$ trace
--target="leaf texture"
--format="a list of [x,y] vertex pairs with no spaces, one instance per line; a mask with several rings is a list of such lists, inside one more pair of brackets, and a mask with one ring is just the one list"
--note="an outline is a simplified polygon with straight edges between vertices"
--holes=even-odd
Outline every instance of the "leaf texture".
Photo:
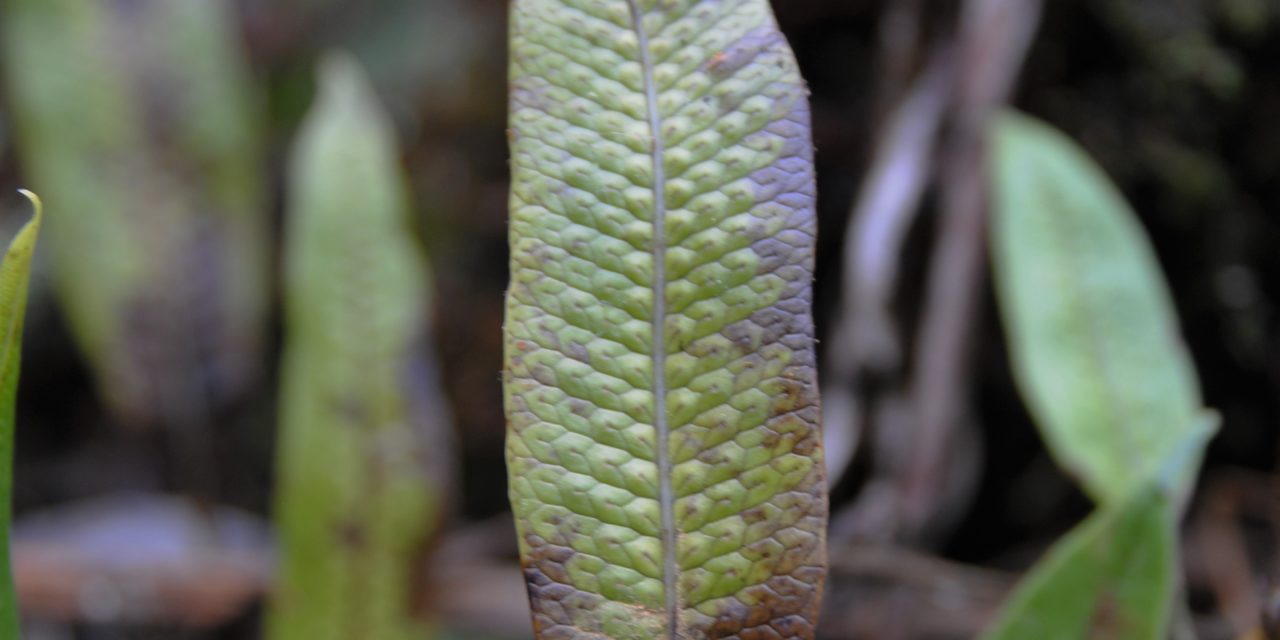
[[276,512],[282,547],[280,581],[268,624],[268,636],[275,640],[421,639],[430,631],[420,609],[423,557],[438,527],[449,476],[450,431],[426,345],[429,282],[424,254],[411,237],[407,193],[390,124],[358,64],[346,57],[330,57],[322,67],[319,96],[303,128],[291,162],[287,237],[286,340],[283,375],[280,454]]
[[229,3],[156,0],[0,0],[6,74],[22,169],[59,215],[50,218],[48,233],[57,291],[74,335],[93,368],[98,387],[117,415],[135,424],[184,423],[200,420],[244,391],[256,366],[269,279],[257,117],[247,63],[241,56]]
[[510,488],[538,638],[812,638],[824,576],[826,503],[810,305],[815,230],[813,164],[807,95],[792,55],[765,0],[515,0],[511,25],[511,282],[507,305],[505,378]]
[[34,216],[19,232],[10,245],[0,265],[0,330],[4,330],[0,342],[0,638],[19,638],[19,622],[17,604],[14,588],[9,547],[15,426],[15,405],[21,358],[21,347],[32,260],[43,217],[41,201],[34,194],[24,191],[34,206]]
[[[1010,114],[1002,118],[995,134],[997,204],[993,230],[995,274],[1018,382],[1058,463],[1075,474],[1096,502],[1118,505],[1148,485],[1152,477],[1202,423],[1202,405],[1194,367],[1180,337],[1173,305],[1151,246],[1126,202],[1096,165],[1080,149],[1056,131],[1027,117]],[[1187,471],[1194,475],[1198,460]]]

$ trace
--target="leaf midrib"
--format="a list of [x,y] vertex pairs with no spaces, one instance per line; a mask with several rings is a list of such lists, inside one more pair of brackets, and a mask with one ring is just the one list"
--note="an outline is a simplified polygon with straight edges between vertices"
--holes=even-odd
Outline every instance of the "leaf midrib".
[[654,423],[656,435],[655,457],[659,486],[660,530],[663,559],[663,575],[667,637],[671,640],[677,639],[678,621],[678,605],[676,551],[676,534],[674,522],[674,492],[671,480],[672,468],[669,449],[670,427],[667,420],[665,363],[666,359],[665,321],[666,315],[666,267],[665,262],[666,230],[665,170],[664,161],[665,146],[661,131],[661,117],[658,106],[658,94],[648,36],[643,24],[644,13],[637,0],[627,0],[635,33],[643,75],[646,105],[651,137],[652,179],[653,186],[652,249],[654,263],[652,291],[653,297],[652,337],[651,341],[652,391],[654,398]]

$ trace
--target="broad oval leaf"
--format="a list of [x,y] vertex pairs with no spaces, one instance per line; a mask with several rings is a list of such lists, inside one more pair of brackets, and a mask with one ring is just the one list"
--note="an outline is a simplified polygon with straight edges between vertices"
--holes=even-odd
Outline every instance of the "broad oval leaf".
[[21,346],[32,260],[43,217],[41,201],[33,192],[23,191],[34,207],[34,216],[23,227],[12,241],[0,265],[0,328],[3,332],[0,342],[0,638],[19,638],[19,619],[12,574],[9,544],[11,511],[12,479],[15,427],[15,405],[21,358]]
[[511,283],[507,303],[505,380],[510,490],[538,638],[812,638],[824,575],[826,504],[810,307],[815,228],[813,163],[806,90],[766,0],[515,0],[511,28]]
[[1173,306],[1150,245],[1126,203],[1085,153],[1056,131],[1025,116],[1006,114],[997,122],[994,135],[996,200],[993,223],[995,277],[1018,382],[1054,457],[1077,477],[1099,505],[1097,512],[1056,545],[1021,584],[986,639],[1109,637],[1157,640],[1165,636],[1177,578],[1177,521],[1204,449],[1216,426],[1216,416],[1203,410],[1193,365],[1179,337]]
[[[1201,398],[1193,365],[1179,335],[1175,312],[1151,246],[1128,205],[1097,166],[1077,146],[1055,130],[1024,116],[1009,114],[1000,118],[994,134],[995,167],[993,237],[995,278],[1018,383],[1055,458],[1075,475],[1099,504],[1120,504],[1142,489],[1202,424]],[[1179,486],[1186,487],[1198,466],[1198,454],[1180,475]]]
[[273,640],[420,639],[429,631],[420,610],[423,555],[437,529],[447,486],[450,442],[447,418],[427,354],[429,284],[425,256],[412,238],[406,188],[391,127],[361,70],[351,58],[331,57],[323,65],[317,102],[307,119],[292,157],[287,235],[286,326],[276,515],[282,549],[281,571],[267,630]]

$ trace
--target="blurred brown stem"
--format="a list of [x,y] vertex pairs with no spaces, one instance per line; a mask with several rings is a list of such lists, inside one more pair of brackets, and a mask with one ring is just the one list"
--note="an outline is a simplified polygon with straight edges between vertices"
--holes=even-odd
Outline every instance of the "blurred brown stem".
[[898,368],[901,358],[900,338],[895,331],[890,307],[897,280],[902,246],[932,176],[934,149],[953,82],[952,52],[946,48],[935,52],[926,71],[896,111],[876,149],[872,165],[856,203],[845,241],[846,253],[843,277],[846,292],[836,322],[837,330],[829,357],[825,410],[829,474],[837,480],[854,454],[859,438],[859,389],[862,377],[885,375]]
[[957,95],[954,138],[945,153],[939,238],[928,279],[926,305],[919,346],[916,351],[911,396],[916,415],[914,445],[900,506],[900,520],[907,535],[922,535],[938,508],[947,466],[946,454],[953,445],[956,428],[966,411],[962,397],[968,364],[968,350],[981,286],[986,243],[987,171],[988,150],[985,138],[989,122],[1008,99],[1037,26],[1041,10],[1039,0],[969,0],[961,17],[960,82]]

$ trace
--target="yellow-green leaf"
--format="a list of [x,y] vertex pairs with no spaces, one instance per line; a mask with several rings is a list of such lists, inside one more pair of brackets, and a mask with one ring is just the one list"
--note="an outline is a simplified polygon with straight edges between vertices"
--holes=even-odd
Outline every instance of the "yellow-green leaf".
[[23,191],[34,207],[34,215],[11,242],[0,266],[0,342],[0,638],[15,639],[19,637],[18,613],[10,562],[9,542],[15,426],[15,402],[21,362],[21,346],[32,260],[42,221],[42,203],[34,193]]
[[753,637],[813,638],[824,574],[826,505],[810,305],[815,229],[812,147],[806,89],[766,0],[515,0],[511,20],[511,283],[507,303],[505,379],[510,490],[538,638],[655,639]]
[[304,126],[291,161],[287,234],[286,325],[276,518],[281,544],[281,571],[267,626],[271,640],[419,640],[428,634],[420,593],[424,554],[440,520],[451,448],[447,420],[430,365],[426,339],[430,294],[426,260],[410,229],[407,191],[391,126],[358,64],[347,57],[330,57],[321,68],[318,98]]

